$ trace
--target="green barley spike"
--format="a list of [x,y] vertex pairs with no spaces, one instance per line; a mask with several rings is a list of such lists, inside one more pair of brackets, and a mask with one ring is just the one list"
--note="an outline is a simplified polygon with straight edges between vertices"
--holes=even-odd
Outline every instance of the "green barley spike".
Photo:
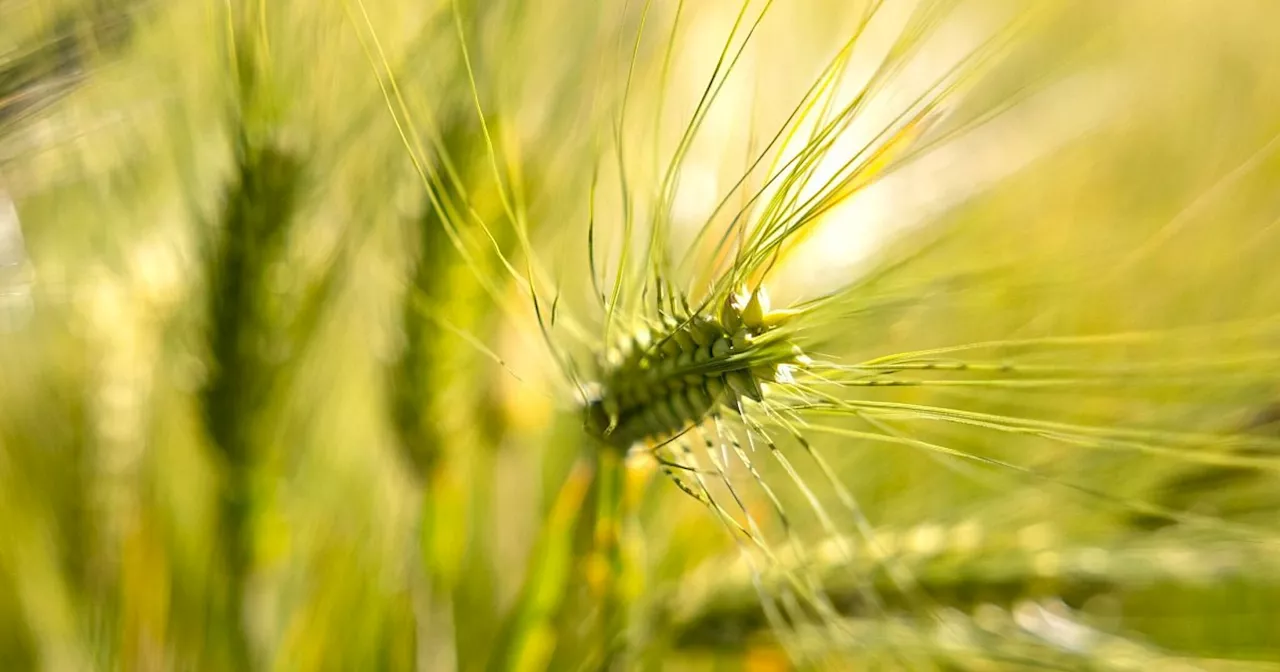
[[663,441],[703,422],[716,409],[734,410],[743,400],[762,401],[764,386],[789,377],[789,368],[806,361],[802,353],[789,342],[769,336],[789,315],[783,311],[769,311],[766,292],[759,288],[749,294],[744,291],[727,296],[717,316],[671,316],[625,343],[625,353],[607,358],[601,372],[597,398],[589,402],[586,409],[588,431],[615,449],[624,450],[643,440]]

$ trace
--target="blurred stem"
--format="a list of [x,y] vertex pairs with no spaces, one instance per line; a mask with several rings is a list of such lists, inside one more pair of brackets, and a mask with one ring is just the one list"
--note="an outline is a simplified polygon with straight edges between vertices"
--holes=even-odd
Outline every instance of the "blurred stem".
[[[78,389],[87,382],[83,347],[61,324],[51,333],[36,332],[31,339],[10,338],[0,358],[0,474],[0,602],[0,667],[7,669],[36,669],[42,661],[46,669],[83,667],[110,642],[97,641],[84,628],[83,610],[97,600],[111,600],[114,580],[98,567],[107,549],[101,546],[91,513],[93,478],[86,398]],[[59,352],[57,362],[47,361],[43,351]],[[40,446],[40,450],[20,450],[27,446]]]
[[625,601],[620,593],[623,565],[621,534],[625,480],[625,461],[618,451],[604,450],[598,454],[598,468],[593,546],[588,565],[588,578],[598,611],[598,643],[601,657],[599,669],[612,668],[619,652],[620,636],[625,626]]
[[270,291],[266,286],[268,269],[278,255],[295,208],[302,167],[296,158],[273,147],[257,145],[242,136],[237,147],[237,173],[228,193],[221,223],[220,240],[210,256],[209,325],[212,375],[202,397],[208,433],[224,459],[226,471],[221,513],[223,556],[226,573],[225,602],[228,663],[233,669],[247,669],[251,662],[243,620],[246,584],[252,565],[252,546],[249,532],[253,511],[252,483],[259,418],[279,363],[263,352],[263,344],[271,340],[271,327],[261,299]]
[[422,508],[417,526],[420,539],[411,562],[416,620],[415,649],[418,669],[457,668],[457,637],[452,616],[459,562],[451,562],[465,544],[461,529],[469,518],[463,512],[469,509],[461,499],[465,494],[453,485],[457,480],[450,471],[459,467],[442,454],[447,442],[437,409],[448,402],[439,393],[453,383],[434,363],[450,356],[438,333],[439,329],[422,311],[448,309],[447,246],[444,225],[430,206],[426,206],[413,227],[417,237],[417,253],[413,261],[412,277],[401,306],[401,322],[405,340],[404,348],[388,375],[392,423],[404,461],[422,484]]
[[591,487],[595,470],[590,457],[584,456],[575,463],[560,489],[543,525],[531,556],[532,561],[519,599],[508,623],[508,631],[502,636],[489,665],[490,670],[505,670],[530,671],[546,669],[556,645],[555,619],[568,590],[574,567],[575,530],[583,512],[585,499]]
[[[255,668],[246,625],[246,595],[253,564],[252,522],[254,514],[253,476],[259,455],[265,410],[286,358],[271,351],[281,336],[268,300],[278,295],[269,285],[269,271],[281,256],[297,206],[303,174],[303,161],[266,138],[275,121],[269,71],[259,55],[252,30],[232,34],[229,48],[237,86],[231,110],[235,170],[206,259],[208,278],[207,333],[211,374],[201,397],[207,433],[223,459],[224,481],[221,495],[220,518],[224,579],[218,639],[225,641],[226,667],[239,670]],[[230,26],[248,19],[236,16],[236,7],[230,7]]]
[[[401,303],[401,322],[405,338],[404,348],[388,375],[392,422],[404,460],[423,486],[422,547],[417,563],[425,580],[418,582],[418,614],[448,619],[448,632],[419,626],[419,651],[419,660],[435,656],[447,646],[455,652],[459,668],[468,669],[484,664],[496,629],[496,585],[490,536],[497,527],[492,515],[492,484],[496,448],[506,430],[495,401],[492,381],[475,375],[477,370],[487,370],[484,360],[462,338],[441,328],[435,316],[446,316],[452,326],[485,341],[494,329],[495,311],[475,274],[497,273],[497,260],[482,253],[465,262],[458,253],[445,227],[452,226],[461,233],[462,246],[475,234],[473,221],[447,222],[439,204],[469,211],[492,225],[500,201],[490,192],[470,193],[473,163],[484,160],[475,120],[465,114],[442,129],[435,172],[455,171],[461,185],[442,180],[425,186],[430,191],[412,228],[416,250],[412,260],[411,282]],[[508,252],[516,240],[508,227],[493,227],[494,242]],[[492,605],[492,613],[484,615],[480,605]]]

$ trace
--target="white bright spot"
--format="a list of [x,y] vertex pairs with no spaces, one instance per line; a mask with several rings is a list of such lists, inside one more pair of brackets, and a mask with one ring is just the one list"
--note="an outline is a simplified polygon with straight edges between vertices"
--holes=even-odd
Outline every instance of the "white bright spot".
[[872,255],[886,241],[947,211],[1095,128],[1113,115],[1123,93],[1117,78],[1103,73],[1091,73],[1066,80],[1008,110],[1003,115],[957,139],[928,152],[919,159],[873,183],[828,213],[817,231],[793,255],[800,263],[789,264],[779,275],[779,283],[813,295],[848,283],[849,271]]
[[700,222],[709,217],[718,202],[719,186],[718,173],[713,167],[700,163],[691,163],[683,168],[681,179],[672,204],[672,214],[675,222]]

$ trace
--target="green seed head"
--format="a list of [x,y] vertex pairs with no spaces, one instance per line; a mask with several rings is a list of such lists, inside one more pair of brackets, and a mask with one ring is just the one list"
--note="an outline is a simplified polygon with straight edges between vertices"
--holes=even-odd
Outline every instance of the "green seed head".
[[794,372],[810,362],[800,349],[775,336],[763,336],[783,325],[795,313],[771,310],[767,291],[760,286],[752,290],[743,286],[722,300],[716,315],[696,314],[685,318],[666,314],[651,322],[650,327],[625,340],[631,346],[602,361],[599,402],[588,407],[588,429],[605,443],[622,450],[637,442],[678,434],[721,410],[736,411],[740,399],[760,401],[767,385],[794,382]]

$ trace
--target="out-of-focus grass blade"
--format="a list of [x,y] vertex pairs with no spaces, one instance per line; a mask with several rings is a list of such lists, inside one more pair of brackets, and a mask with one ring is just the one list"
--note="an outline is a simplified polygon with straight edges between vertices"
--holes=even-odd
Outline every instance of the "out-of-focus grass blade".
[[493,670],[515,670],[531,672],[545,668],[555,648],[557,639],[555,624],[558,609],[567,591],[574,572],[575,529],[583,513],[583,505],[596,474],[591,459],[583,457],[570,471],[548,513],[530,558],[530,563],[521,595],[512,612],[508,627],[491,656],[489,668]]

